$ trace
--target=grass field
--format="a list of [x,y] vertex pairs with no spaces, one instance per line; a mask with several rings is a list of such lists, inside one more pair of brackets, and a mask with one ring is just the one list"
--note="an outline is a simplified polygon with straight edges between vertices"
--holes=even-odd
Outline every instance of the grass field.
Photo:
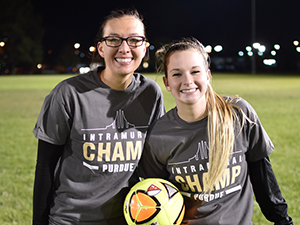
[[[0,76],[0,221],[1,225],[15,224],[24,225],[31,224],[32,210],[32,194],[36,155],[36,147],[37,141],[33,136],[32,132],[44,98],[59,81],[68,77],[67,75],[35,76],[23,75],[25,76]],[[264,126],[275,145],[275,149],[270,158],[282,192],[289,205],[289,213],[295,224],[300,224],[300,159],[299,155],[300,145],[300,76],[243,75],[229,74],[213,74],[212,86],[220,94],[238,95],[248,101],[256,110]],[[170,93],[165,92],[160,75],[147,74],[160,84],[164,92],[166,108],[170,109],[175,105]],[[261,225],[272,224],[266,221],[255,203],[254,210],[253,223]]]

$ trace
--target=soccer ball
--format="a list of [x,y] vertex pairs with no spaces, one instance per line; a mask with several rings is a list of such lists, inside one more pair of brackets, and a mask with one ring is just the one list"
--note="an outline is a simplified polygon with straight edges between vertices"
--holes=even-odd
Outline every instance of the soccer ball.
[[127,195],[125,199],[123,211],[124,211],[125,219],[129,225],[134,225],[138,224],[143,225],[178,225],[182,222],[184,215],[185,209],[183,197],[177,188],[173,184],[168,181],[158,178],[149,178],[139,182],[133,186]]

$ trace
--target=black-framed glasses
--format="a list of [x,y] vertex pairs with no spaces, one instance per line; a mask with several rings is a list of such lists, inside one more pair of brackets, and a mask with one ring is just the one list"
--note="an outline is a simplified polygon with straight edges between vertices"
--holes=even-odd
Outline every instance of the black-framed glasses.
[[110,47],[118,47],[122,44],[123,40],[124,42],[125,40],[128,45],[128,46],[133,47],[138,47],[142,45],[146,40],[147,39],[143,36],[131,36],[126,38],[122,38],[117,36],[107,36],[102,38],[101,41],[105,41],[106,45]]

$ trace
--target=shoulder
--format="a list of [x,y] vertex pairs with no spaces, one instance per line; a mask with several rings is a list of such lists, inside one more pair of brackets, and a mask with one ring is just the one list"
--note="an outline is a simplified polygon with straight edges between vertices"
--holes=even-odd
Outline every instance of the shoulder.
[[134,73],[134,80],[142,86],[144,85],[150,87],[151,87],[155,89],[160,90],[160,88],[158,84],[154,80],[139,73]]
[[57,84],[53,90],[51,91],[57,94],[61,94],[64,95],[70,92],[82,92],[82,93],[87,91],[87,89],[92,89],[99,86],[99,84],[97,81],[97,72],[98,71],[94,70],[87,73],[83,74],[76,75],[66,79]]
[[224,96],[224,100],[225,98],[227,102],[238,107],[245,115],[249,117],[253,117],[253,115],[257,115],[256,114],[255,110],[249,102],[242,98],[238,97],[234,97]]
[[176,108],[173,108],[167,112],[153,123],[152,125],[151,123],[149,130],[149,135],[150,133],[152,134],[169,135],[169,132],[167,131],[173,130],[171,129],[175,127],[173,126],[177,126],[176,123],[176,118],[174,117],[175,111],[176,113]]
[[132,91],[133,89],[136,94],[141,94],[150,100],[152,98],[159,99],[163,99],[163,95],[160,87],[154,80],[143,75],[139,73],[134,73],[133,79],[133,83],[131,89]]

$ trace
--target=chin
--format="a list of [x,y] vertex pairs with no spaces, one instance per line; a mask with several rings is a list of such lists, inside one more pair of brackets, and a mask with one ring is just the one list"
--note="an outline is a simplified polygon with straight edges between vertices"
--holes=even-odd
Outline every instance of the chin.
[[131,70],[127,70],[129,71],[118,71],[117,74],[119,74],[121,76],[126,76],[131,75],[135,72]]

